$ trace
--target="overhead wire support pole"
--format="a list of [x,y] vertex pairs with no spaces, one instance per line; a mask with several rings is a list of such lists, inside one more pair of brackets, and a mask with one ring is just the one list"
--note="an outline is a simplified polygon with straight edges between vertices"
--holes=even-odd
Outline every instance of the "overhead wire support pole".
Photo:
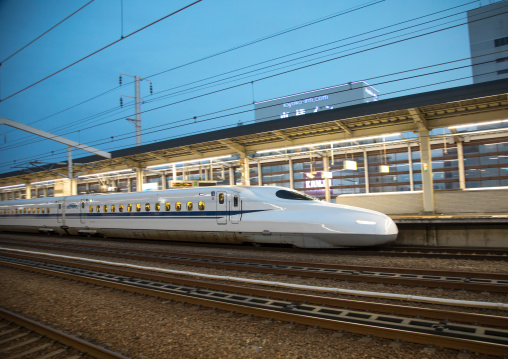
[[[121,75],[129,76],[134,78],[135,90],[135,97],[134,95],[135,103],[135,119],[126,118],[127,120],[133,123],[135,127],[136,142],[136,146],[141,146],[141,101],[142,99],[140,95],[140,82],[143,80],[150,82],[150,92],[152,92],[151,80],[132,75],[121,73]],[[132,99],[132,96],[122,95],[120,96],[131,97]]]

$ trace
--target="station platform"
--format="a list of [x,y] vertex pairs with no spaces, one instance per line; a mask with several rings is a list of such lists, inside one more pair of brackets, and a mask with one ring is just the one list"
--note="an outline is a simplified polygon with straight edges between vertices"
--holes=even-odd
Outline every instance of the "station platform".
[[499,213],[485,214],[474,213],[470,214],[462,213],[458,214],[414,215],[390,215],[400,230],[395,245],[404,245],[456,247],[464,248],[471,247],[498,248],[508,248],[508,213]]
[[493,213],[489,214],[469,213],[461,213],[459,214],[447,214],[425,215],[413,214],[415,215],[390,215],[396,224],[467,224],[471,223],[486,224],[501,224],[503,223],[508,224],[508,213]]

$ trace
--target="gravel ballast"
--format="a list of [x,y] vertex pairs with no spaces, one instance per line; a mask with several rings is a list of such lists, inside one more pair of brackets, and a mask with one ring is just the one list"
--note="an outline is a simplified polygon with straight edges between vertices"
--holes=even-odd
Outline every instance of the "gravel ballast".
[[[457,351],[408,343],[398,343],[388,340],[332,331],[235,314],[118,291],[0,266],[0,306],[44,323],[132,358],[349,358],[454,358],[461,354]],[[124,246],[133,250],[137,247],[152,250],[159,248],[209,254],[239,256],[243,253],[253,258],[275,259],[352,264],[384,265],[394,267],[425,268],[425,263],[420,259],[398,258],[356,258],[352,256],[305,254],[279,251],[271,255],[269,251],[242,251],[241,247],[215,249],[173,245],[132,243]],[[477,262],[465,260],[444,262],[434,261],[433,269],[441,267],[452,270],[458,267],[468,267],[470,271],[495,272],[499,273],[508,272],[506,263]],[[217,271],[213,269],[134,261],[128,261],[149,265],[207,273]],[[312,279],[284,278],[285,281],[311,285],[315,283]],[[474,293],[475,297],[490,301],[499,299],[484,293]],[[234,275],[244,277],[273,277],[242,272]],[[444,291],[444,297],[453,292],[459,297],[466,297],[470,294],[457,291]],[[430,292],[421,288],[407,289],[411,292]],[[82,241],[88,244],[109,245],[104,242]],[[484,355],[471,355],[470,358],[488,358]],[[392,291],[393,286],[385,286],[383,291]],[[106,260],[121,261],[116,258],[99,257]],[[358,288],[366,284],[347,283]],[[116,247],[120,244],[115,242],[108,244]],[[280,280],[279,275],[269,280]],[[228,272],[223,270],[216,273],[224,274]],[[372,285],[367,285],[368,290],[372,290]],[[432,260],[425,259],[428,265]],[[507,315],[501,311],[498,315]]]

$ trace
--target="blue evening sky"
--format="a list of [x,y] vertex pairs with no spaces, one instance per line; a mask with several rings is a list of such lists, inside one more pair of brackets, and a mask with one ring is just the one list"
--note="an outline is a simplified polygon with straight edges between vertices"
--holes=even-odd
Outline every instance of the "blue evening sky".
[[[204,0],[123,40],[38,84],[11,97],[15,93],[119,39],[193,2],[189,0],[123,0],[123,17],[121,0],[96,0],[38,40],[11,58],[6,58],[84,5],[90,0],[0,0],[0,116],[35,127],[107,151],[135,146],[134,126],[124,119],[134,117],[133,98],[124,97],[124,107],[120,107],[120,95],[134,96],[132,77],[123,76],[123,86],[118,85],[119,73],[137,75],[152,80],[153,96],[148,81],[141,82],[143,144],[169,139],[254,121],[253,102],[365,79],[380,91],[382,99],[471,84],[470,60],[395,74],[470,57],[465,11],[490,3],[490,0],[475,1],[461,0],[275,0]],[[67,160],[67,146],[1,125],[0,130],[0,173],[14,171],[34,160],[43,163]],[[75,159],[89,154],[74,149]],[[461,67],[432,75],[415,76]]]

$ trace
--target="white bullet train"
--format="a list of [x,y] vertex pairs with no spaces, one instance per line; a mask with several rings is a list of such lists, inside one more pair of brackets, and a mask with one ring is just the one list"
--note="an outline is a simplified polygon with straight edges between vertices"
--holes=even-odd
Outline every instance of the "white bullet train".
[[370,210],[318,201],[299,192],[282,187],[238,186],[215,186],[129,193],[103,194],[91,194],[63,197],[31,199],[0,202],[0,231],[39,232],[61,234],[183,241],[229,243],[286,244],[304,248],[333,248],[381,245],[395,240],[398,233],[395,223],[386,215]]

